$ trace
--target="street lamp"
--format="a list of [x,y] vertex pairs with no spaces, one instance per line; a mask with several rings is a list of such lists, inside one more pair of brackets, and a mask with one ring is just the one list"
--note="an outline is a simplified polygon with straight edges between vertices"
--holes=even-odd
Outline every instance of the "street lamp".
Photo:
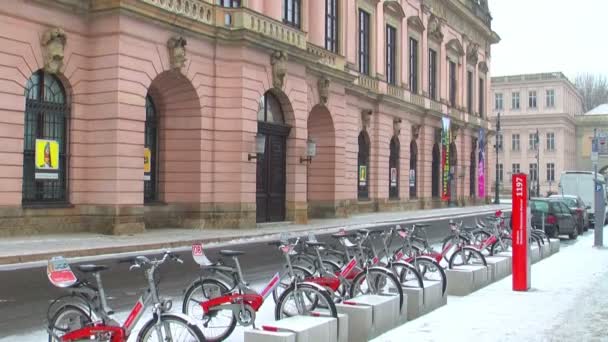
[[265,150],[266,140],[266,136],[263,134],[257,133],[255,137],[255,150],[256,148],[255,154],[251,154],[251,152],[248,156],[248,161],[250,161],[253,159],[257,159],[259,154],[260,155],[264,154]]
[[495,195],[494,204],[498,204],[500,203],[499,196],[499,186],[500,188],[499,181],[499,150],[501,147],[498,142],[499,142],[499,135],[501,134],[500,119],[500,113],[499,111],[497,116],[496,131],[496,141],[495,146],[496,158],[495,165]]

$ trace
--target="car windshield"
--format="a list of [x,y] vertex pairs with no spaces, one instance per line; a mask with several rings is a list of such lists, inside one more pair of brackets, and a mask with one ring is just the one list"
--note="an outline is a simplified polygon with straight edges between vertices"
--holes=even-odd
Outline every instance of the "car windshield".
[[549,207],[548,202],[544,201],[532,201],[530,202],[531,210],[537,212],[541,212],[548,213]]
[[568,207],[577,207],[577,203],[576,199],[570,198],[563,198],[561,201],[565,203]]

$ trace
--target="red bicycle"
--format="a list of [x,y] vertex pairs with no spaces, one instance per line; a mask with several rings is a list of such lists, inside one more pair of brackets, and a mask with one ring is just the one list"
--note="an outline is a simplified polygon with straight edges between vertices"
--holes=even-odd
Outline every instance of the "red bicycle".
[[[206,271],[210,273],[206,278],[202,276],[191,284],[186,291],[182,308],[183,312],[201,322],[202,328],[208,341],[222,341],[231,335],[237,323],[242,326],[254,325],[256,314],[265,300],[279,284],[279,272],[275,275],[259,294],[245,282],[238,258],[245,252],[229,250],[221,250],[219,255],[232,258],[234,266],[225,265],[221,262],[212,262],[205,256],[201,243],[192,246],[194,260]],[[285,257],[292,280],[280,296],[275,307],[275,319],[299,315],[309,315],[314,316],[325,315],[337,318],[337,310],[329,292],[324,288],[316,284],[306,281],[295,275],[289,258],[295,245],[289,244],[280,244],[279,248]]]
[[70,294],[59,298],[52,302],[48,311],[49,320],[47,329],[50,342],[75,342],[82,341],[115,342],[126,342],[137,323],[141,318],[147,307],[152,306],[153,317],[144,324],[137,337],[137,341],[178,342],[178,341],[191,342],[206,340],[196,323],[186,316],[178,313],[170,313],[172,301],[160,299],[154,275],[159,266],[170,259],[182,263],[178,257],[167,251],[160,260],[151,260],[144,256],[140,256],[122,261],[131,263],[130,269],[143,269],[148,283],[148,288],[138,300],[122,325],[109,316],[115,314],[108,306],[100,273],[110,268],[104,265],[79,265],[75,268],[81,272],[94,275],[96,286],[85,280],[78,280],[67,261],[62,257],[55,257],[48,261],[47,274],[51,283],[60,288],[68,289]]

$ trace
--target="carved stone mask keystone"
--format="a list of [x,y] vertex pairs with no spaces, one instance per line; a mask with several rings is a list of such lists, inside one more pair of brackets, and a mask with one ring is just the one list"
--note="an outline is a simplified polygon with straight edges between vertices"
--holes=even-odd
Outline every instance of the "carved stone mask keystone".
[[67,40],[67,36],[63,29],[59,28],[53,28],[46,31],[43,35],[41,40],[41,44],[43,52],[44,62],[44,68],[46,72],[53,74],[58,73],[63,66],[64,55],[64,51]]
[[273,87],[278,89],[282,89],[284,84],[284,79],[286,75],[287,71],[287,61],[288,59],[286,51],[276,51],[271,55],[272,75]]
[[319,100],[320,104],[326,105],[328,103],[329,97],[329,93],[330,80],[326,77],[322,76],[324,77],[319,78],[318,83]]
[[187,44],[186,38],[179,36],[175,36],[168,39],[167,46],[168,50],[170,59],[170,64],[172,69],[178,69],[182,68],[187,60],[186,55],[186,51],[185,47]]

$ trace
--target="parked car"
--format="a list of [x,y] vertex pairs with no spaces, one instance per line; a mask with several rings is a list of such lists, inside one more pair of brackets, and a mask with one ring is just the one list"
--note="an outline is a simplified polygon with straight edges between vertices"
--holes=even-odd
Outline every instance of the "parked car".
[[578,236],[578,226],[576,222],[575,217],[564,203],[559,200],[548,198],[532,198],[530,201],[530,207],[532,215],[531,221],[533,226],[539,228],[543,227],[543,216],[544,218],[544,228],[546,233],[551,237],[557,238],[559,235],[566,234],[568,235],[570,239],[576,239]]
[[[595,189],[595,179],[597,176],[597,181],[602,188],[601,192],[604,196],[605,203],[608,203],[608,199],[606,196],[606,182],[605,177],[601,174],[594,175],[596,173],[589,171],[563,171],[560,176],[559,187],[559,193],[579,196],[587,206],[591,207],[588,211],[589,221],[593,227],[595,224],[595,203],[594,199]],[[605,206],[604,224],[608,224],[608,206]]]
[[592,209],[590,205],[586,205],[580,197],[575,195],[553,195],[549,198],[560,200],[566,204],[569,208],[572,214],[574,214],[576,219],[579,226],[579,234],[581,234],[589,229],[589,215],[588,210]]

